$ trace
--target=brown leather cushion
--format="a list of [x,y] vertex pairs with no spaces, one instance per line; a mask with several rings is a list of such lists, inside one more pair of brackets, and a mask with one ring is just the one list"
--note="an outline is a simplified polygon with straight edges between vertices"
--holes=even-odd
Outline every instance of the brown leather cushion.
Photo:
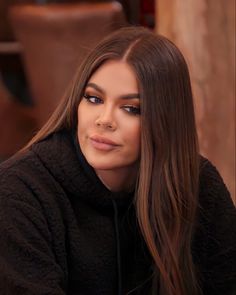
[[34,99],[35,99],[39,114],[38,116],[40,125],[44,123],[51,113],[55,108],[67,87],[70,83],[78,66],[88,51],[92,49],[96,43],[113,30],[125,24],[125,22],[122,6],[115,1],[110,3],[86,3],[37,5],[20,5],[11,7],[10,12],[10,18],[16,37],[23,44],[23,55],[26,71]]
[[8,13],[7,13],[10,6],[11,5],[21,3],[32,3],[35,1],[33,0],[0,0],[0,41],[13,41],[14,39],[11,27],[10,26],[8,18]]

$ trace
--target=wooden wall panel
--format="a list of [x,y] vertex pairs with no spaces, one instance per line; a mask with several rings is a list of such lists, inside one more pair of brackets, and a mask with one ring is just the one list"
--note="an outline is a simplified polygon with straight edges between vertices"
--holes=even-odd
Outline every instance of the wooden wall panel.
[[187,0],[156,0],[156,31],[172,40],[182,51],[189,65],[193,89],[197,125],[199,136],[201,153],[207,157],[216,165],[232,195],[233,200],[236,201],[235,188],[235,0]]

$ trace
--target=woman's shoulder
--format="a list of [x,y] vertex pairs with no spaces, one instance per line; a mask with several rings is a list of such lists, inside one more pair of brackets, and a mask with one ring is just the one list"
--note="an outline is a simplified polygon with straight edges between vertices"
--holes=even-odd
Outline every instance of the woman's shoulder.
[[12,180],[14,178],[20,177],[23,174],[32,167],[34,162],[35,162],[36,158],[35,154],[30,150],[24,150],[26,151],[21,151],[12,156],[11,157],[0,164],[0,187],[5,183]]
[[32,179],[35,177],[34,172],[34,164],[37,160],[34,154],[29,150],[25,150],[27,151],[20,152],[16,154],[7,160],[0,164],[0,216],[11,215],[16,217],[13,218],[17,218],[27,211],[27,216],[34,215],[36,210],[40,211],[41,207],[40,203],[34,195],[33,188],[33,183]]
[[211,184],[222,184],[223,180],[219,172],[212,162],[206,158],[202,156],[200,156],[200,185],[206,185],[204,186]]
[[212,232],[219,233],[223,228],[227,228],[227,230],[223,230],[224,233],[229,230],[230,231],[229,236],[234,232],[234,236],[236,239],[236,209],[232,199],[228,190],[220,174],[215,166],[207,159],[202,157],[201,160],[200,170],[199,191],[199,199],[198,205],[200,216],[200,223],[206,228],[208,228],[208,233],[212,234]]
[[200,163],[199,184],[199,195],[204,197],[205,200],[209,195],[210,199],[208,200],[213,202],[217,201],[217,198],[221,197],[221,199],[228,199],[230,196],[228,189],[222,177],[217,169],[208,159],[201,156],[200,159]]
[[200,167],[199,190],[199,195],[198,206],[201,220],[205,225],[222,223],[227,224],[229,221],[235,224],[233,229],[236,230],[236,209],[232,199],[230,195],[229,191],[216,167],[207,159],[202,157]]
[[[53,208],[60,207],[61,201],[64,205],[68,203],[67,197],[63,189],[61,184],[56,177],[58,173],[63,174],[54,164],[60,162],[55,150],[58,143],[53,141],[54,134],[52,136],[35,144],[27,149],[19,152],[4,162],[0,164],[0,207],[11,210],[12,207],[23,208],[27,205],[31,208],[38,208],[40,211],[42,206],[50,210]],[[54,166],[51,165],[50,160],[53,164]],[[50,145],[51,149],[48,148]]]
[[0,164],[0,195],[4,195],[4,193],[12,192],[17,193],[18,189],[23,187],[27,188],[32,182],[34,182],[41,177],[44,177],[45,173],[47,172],[44,164],[41,158],[40,159],[40,154],[34,151],[34,145],[36,148],[42,145],[50,145],[51,138],[47,138],[41,142],[37,142],[32,146],[26,149],[21,150]]
[[235,289],[236,267],[235,263],[236,255],[236,209],[231,198],[228,190],[221,176],[215,166],[208,160],[202,157],[200,167],[199,203],[198,220],[196,228],[194,250],[196,260],[202,269],[203,279],[203,294],[234,294]]
[[5,179],[9,176],[17,175],[21,175],[25,173],[31,173],[32,169],[36,171],[40,164],[43,160],[41,155],[46,154],[50,158],[53,153],[55,157],[56,151],[55,147],[59,145],[57,141],[60,137],[64,142],[64,137],[67,135],[61,131],[57,132],[51,134],[45,138],[35,143],[31,146],[18,152],[14,155],[0,164],[0,182]]

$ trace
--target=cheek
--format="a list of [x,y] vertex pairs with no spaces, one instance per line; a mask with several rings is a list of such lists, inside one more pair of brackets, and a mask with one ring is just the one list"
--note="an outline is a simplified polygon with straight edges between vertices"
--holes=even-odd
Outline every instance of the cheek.
[[78,108],[77,117],[78,115],[78,121],[77,119],[78,123],[77,125],[78,133],[79,133],[78,136],[80,135],[84,135],[82,133],[86,131],[88,127],[90,120],[89,116],[84,116],[85,112],[87,114],[89,114],[86,109],[86,108],[83,104],[83,102],[81,102]]
[[78,130],[81,124],[82,117],[81,116],[81,101],[78,107],[77,114],[77,124]]
[[141,144],[140,139],[140,124],[138,121],[137,123],[132,126],[131,125],[128,129],[127,126],[126,126],[125,130],[124,128],[125,132],[125,140],[127,144],[127,147],[129,147],[129,150],[137,155],[138,154],[140,153],[140,148]]
[[88,124],[86,121],[87,121],[86,116],[83,116],[83,107],[80,107],[79,105],[78,112],[78,118],[77,122],[78,120],[77,127],[77,134],[79,142],[82,148],[84,141],[84,137],[86,136],[86,132]]

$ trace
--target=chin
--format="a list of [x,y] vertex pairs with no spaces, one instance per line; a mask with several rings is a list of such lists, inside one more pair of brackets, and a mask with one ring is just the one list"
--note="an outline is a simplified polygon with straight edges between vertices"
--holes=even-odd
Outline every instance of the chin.
[[98,161],[98,159],[89,159],[88,161],[89,165],[93,167],[94,170],[108,170],[125,169],[131,169],[135,165],[136,167],[136,164],[132,162],[133,163],[127,162],[123,162],[119,161],[115,162],[114,160],[112,161],[107,159],[107,161]]
[[109,154],[109,153],[104,155],[91,153],[85,151],[84,155],[87,161],[91,167],[96,170],[113,170],[125,168],[131,169],[132,168],[137,167],[137,159],[130,155],[126,154],[119,155],[117,154]]
[[112,170],[117,169],[125,166],[122,165],[116,165],[109,163],[104,163],[106,162],[101,163],[98,161],[88,161],[89,165],[95,170]]

